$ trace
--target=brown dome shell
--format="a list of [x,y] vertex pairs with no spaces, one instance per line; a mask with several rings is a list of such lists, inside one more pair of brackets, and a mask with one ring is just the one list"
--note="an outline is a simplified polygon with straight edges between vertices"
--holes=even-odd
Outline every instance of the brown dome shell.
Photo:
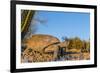
[[36,50],[40,49],[38,50],[43,50],[43,48],[51,44],[58,42],[59,42],[61,41],[57,38],[50,35],[38,34],[33,34],[35,35],[31,35],[33,36],[28,39],[25,39],[22,43],[26,44],[28,47],[32,47],[36,49]]
[[[61,41],[57,38],[50,35],[39,34],[35,34],[33,35],[29,38],[25,39],[22,41],[22,46],[23,44],[27,46],[27,47],[22,53],[23,57],[22,61],[23,59],[23,63],[27,57],[28,62],[29,61],[33,62],[37,62],[40,61],[38,62],[47,61],[52,61],[54,59],[53,54],[49,54],[44,52],[49,52],[47,51],[52,52],[58,48],[55,46],[49,47],[44,50],[44,46],[45,47],[54,43],[60,42]],[[49,50],[46,50],[47,49]]]

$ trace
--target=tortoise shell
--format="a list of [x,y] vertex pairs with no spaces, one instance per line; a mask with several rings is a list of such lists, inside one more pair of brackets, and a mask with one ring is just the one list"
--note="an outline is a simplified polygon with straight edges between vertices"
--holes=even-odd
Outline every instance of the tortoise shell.
[[44,53],[44,47],[45,47],[54,43],[60,43],[60,40],[57,38],[50,35],[36,34],[33,35],[29,38],[27,38],[22,41],[22,45],[25,45],[26,47],[27,48],[23,51],[22,52],[22,62],[40,62],[49,61],[53,61],[54,59],[54,55],[51,53],[50,52],[52,52],[57,49],[57,46],[55,45],[51,47],[47,48],[50,49],[47,51],[49,51],[49,55],[48,53]]

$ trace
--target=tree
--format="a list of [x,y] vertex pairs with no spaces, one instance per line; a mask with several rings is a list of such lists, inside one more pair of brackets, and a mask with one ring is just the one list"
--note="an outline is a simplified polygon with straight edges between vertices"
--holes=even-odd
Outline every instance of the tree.
[[65,36],[61,38],[65,41],[69,41],[69,38]]
[[87,51],[90,52],[90,42],[88,40],[86,47]]
[[69,39],[69,43],[68,48],[71,49],[75,48],[76,49],[81,49],[83,45],[82,44],[82,40],[81,42],[80,38],[76,37],[75,38],[71,38]]
[[83,40],[83,45],[82,52],[90,52],[90,42],[88,41]]

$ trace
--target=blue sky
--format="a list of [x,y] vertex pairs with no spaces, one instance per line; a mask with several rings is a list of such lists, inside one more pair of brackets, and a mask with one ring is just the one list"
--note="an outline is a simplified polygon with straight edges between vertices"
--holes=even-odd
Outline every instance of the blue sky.
[[88,13],[70,12],[60,12],[44,11],[38,11],[35,17],[36,18],[38,18],[42,20],[46,20],[46,22],[44,23],[36,23],[37,27],[36,35],[37,34],[48,34],[56,37],[60,39],[61,40],[63,39],[61,38],[67,36],[69,38],[78,37],[82,39],[83,40],[88,40],[90,36],[90,14]]

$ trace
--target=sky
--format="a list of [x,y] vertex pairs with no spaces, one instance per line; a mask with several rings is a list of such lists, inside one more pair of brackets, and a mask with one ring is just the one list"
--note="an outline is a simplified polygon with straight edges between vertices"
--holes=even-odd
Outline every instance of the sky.
[[46,11],[37,11],[37,12],[34,18],[37,19],[38,19],[46,21],[47,22],[41,23],[37,22],[36,24],[35,22],[37,29],[35,33],[38,34],[46,34],[54,36],[60,39],[61,41],[62,39],[62,37],[66,37],[71,38],[78,37],[83,40],[88,40],[90,36],[90,14],[88,13],[70,12],[62,12]]

